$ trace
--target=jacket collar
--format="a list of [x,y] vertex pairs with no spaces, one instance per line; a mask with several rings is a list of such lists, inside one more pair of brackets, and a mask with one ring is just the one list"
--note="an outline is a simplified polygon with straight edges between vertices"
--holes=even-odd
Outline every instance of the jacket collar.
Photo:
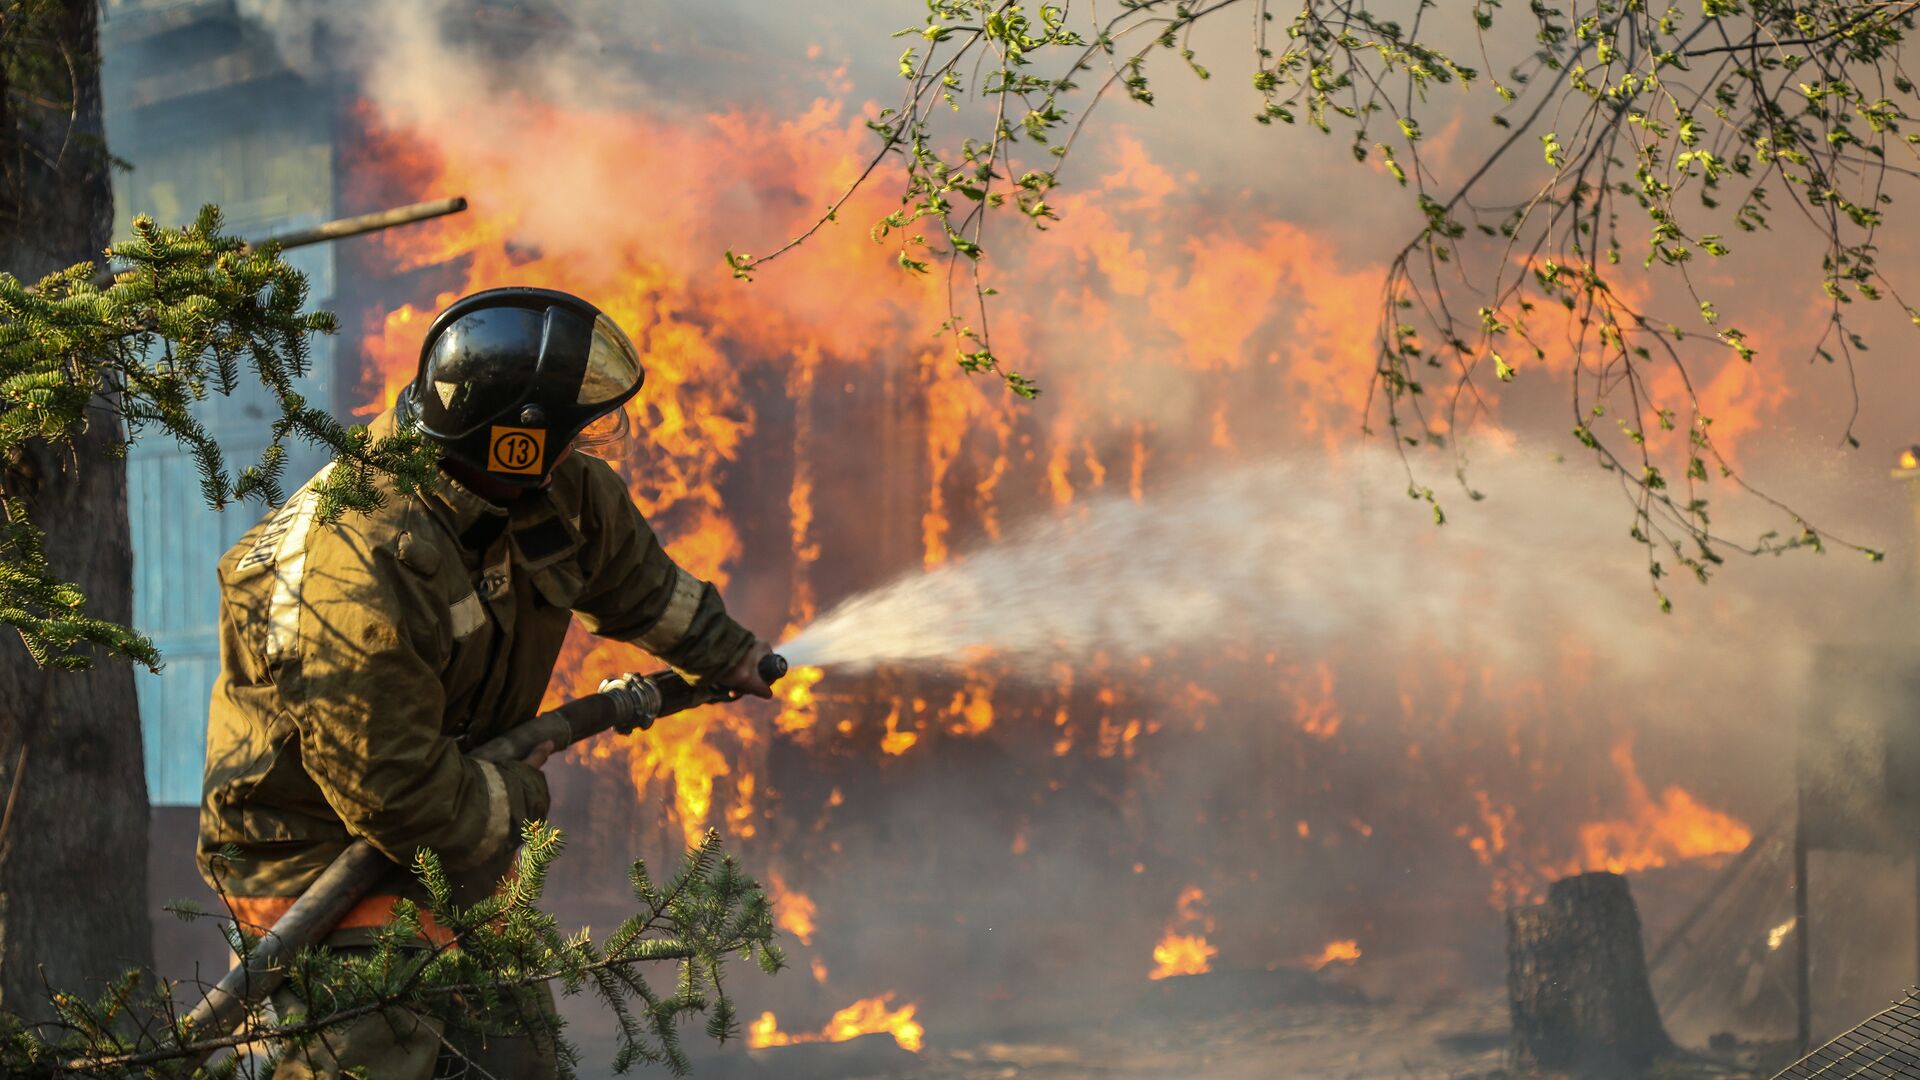
[[[511,513],[509,509],[486,500],[444,472],[438,472],[436,484],[421,491],[421,498],[446,524],[451,532],[465,547],[478,552],[490,547],[493,540],[505,532]],[[397,427],[396,411],[389,408],[368,423],[369,433],[377,439],[394,434]]]
[[423,494],[449,524],[456,537],[460,538],[462,545],[476,551],[485,550],[505,529],[512,515],[508,508],[489,502],[442,471],[437,485]]

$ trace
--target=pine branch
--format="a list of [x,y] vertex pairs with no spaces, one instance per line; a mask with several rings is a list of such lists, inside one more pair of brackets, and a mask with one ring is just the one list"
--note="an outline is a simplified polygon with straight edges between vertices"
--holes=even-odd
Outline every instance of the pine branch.
[[[56,1023],[33,1030],[0,1013],[0,1074],[27,1077],[179,1075],[213,1053],[270,1042],[290,1054],[342,1025],[390,1009],[411,1010],[455,1022],[477,1018],[554,1038],[563,1063],[578,1061],[577,1051],[562,1036],[557,1019],[540,1010],[536,988],[557,981],[567,994],[589,986],[614,1017],[620,1033],[616,1068],[644,1060],[682,1074],[689,1068],[678,1026],[693,1013],[709,1013],[704,1031],[718,1042],[737,1035],[737,1012],[720,979],[729,957],[747,957],[770,974],[782,967],[770,905],[763,890],[723,854],[717,834],[710,831],[665,888],[655,888],[641,863],[634,866],[636,914],[646,933],[617,935],[601,950],[585,931],[565,937],[538,904],[549,869],[564,847],[560,832],[542,823],[528,823],[515,869],[492,897],[464,909],[451,903],[452,889],[436,855],[422,852],[414,867],[434,919],[453,933],[454,945],[421,948],[421,909],[403,900],[367,955],[342,956],[320,948],[300,955],[289,972],[289,986],[310,1010],[269,1021],[257,1010],[235,1034],[199,1039],[183,1028],[164,990],[148,1002],[135,993],[143,981],[130,975],[96,999],[54,994]],[[648,984],[643,970],[663,962],[676,964],[674,989],[663,997]],[[242,953],[258,938],[249,931],[226,923]],[[207,917],[195,907],[175,905],[184,920]]]
[[[374,440],[363,426],[346,426],[305,400],[295,387],[311,365],[310,336],[336,330],[331,314],[307,311],[308,281],[270,246],[256,251],[222,232],[219,211],[209,205],[184,229],[163,229],[146,217],[135,219],[133,239],[105,253],[125,267],[103,286],[87,263],[48,276],[31,288],[0,273],[0,461],[14,461],[29,444],[69,450],[88,422],[99,422],[100,410],[125,425],[127,442],[160,434],[177,442],[195,463],[205,503],[216,510],[246,500],[268,506],[284,498],[283,474],[290,439],[325,447],[337,464],[318,488],[321,520],[379,507],[384,485],[408,494],[434,482],[436,448],[408,432]],[[0,537],[0,622],[18,631],[38,663],[67,669],[91,666],[95,649],[158,669],[159,657],[151,642],[132,629],[87,616],[83,590],[54,576],[40,552],[30,487],[11,469],[0,477],[0,499],[9,513]],[[231,395],[247,384],[266,388],[280,409],[259,460],[234,469],[194,409],[211,395]]]

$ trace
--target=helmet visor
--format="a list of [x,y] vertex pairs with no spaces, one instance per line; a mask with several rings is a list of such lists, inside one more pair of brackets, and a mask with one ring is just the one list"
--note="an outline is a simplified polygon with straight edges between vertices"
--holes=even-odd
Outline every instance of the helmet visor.
[[585,406],[598,405],[619,399],[633,390],[641,378],[640,362],[633,344],[619,327],[603,314],[595,319],[588,360],[577,397],[577,404]]
[[572,449],[606,460],[619,460],[624,457],[629,441],[631,426],[624,404],[597,418],[586,426],[575,438],[571,444]]

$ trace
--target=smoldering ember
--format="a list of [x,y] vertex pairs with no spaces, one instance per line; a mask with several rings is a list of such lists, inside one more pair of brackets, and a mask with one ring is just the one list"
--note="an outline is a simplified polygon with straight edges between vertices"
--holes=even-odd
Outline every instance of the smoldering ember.
[[603,1076],[652,1070],[722,1078],[1920,1077],[1920,389],[1912,199],[1920,102],[1903,60],[1920,5],[1844,0],[1692,6],[1227,0],[625,3],[621,0],[0,0],[0,506],[0,1076]]

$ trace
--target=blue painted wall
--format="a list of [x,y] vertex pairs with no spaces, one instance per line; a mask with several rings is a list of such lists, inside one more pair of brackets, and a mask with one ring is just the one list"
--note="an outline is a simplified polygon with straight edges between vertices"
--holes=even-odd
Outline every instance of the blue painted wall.
[[[129,235],[131,218],[141,212],[173,225],[190,219],[205,202],[221,204],[231,232],[254,239],[329,219],[334,216],[333,97],[282,65],[270,42],[239,18],[229,0],[108,0],[102,36],[109,145],[132,169],[116,175],[116,237]],[[134,623],[154,638],[166,661],[162,674],[137,677],[150,797],[157,805],[190,805],[199,802],[208,697],[218,668],[216,561],[265,511],[255,503],[210,511],[199,492],[197,469],[170,439],[138,441],[129,455],[129,495],[135,562]],[[264,390],[245,388],[231,398],[210,398],[199,410],[235,467],[258,458],[277,410]],[[288,254],[312,282],[312,306],[326,308],[334,292],[333,254],[324,245]],[[313,401],[334,402],[335,342],[320,339],[303,392]],[[325,461],[312,447],[292,444],[285,487],[290,492]]]

